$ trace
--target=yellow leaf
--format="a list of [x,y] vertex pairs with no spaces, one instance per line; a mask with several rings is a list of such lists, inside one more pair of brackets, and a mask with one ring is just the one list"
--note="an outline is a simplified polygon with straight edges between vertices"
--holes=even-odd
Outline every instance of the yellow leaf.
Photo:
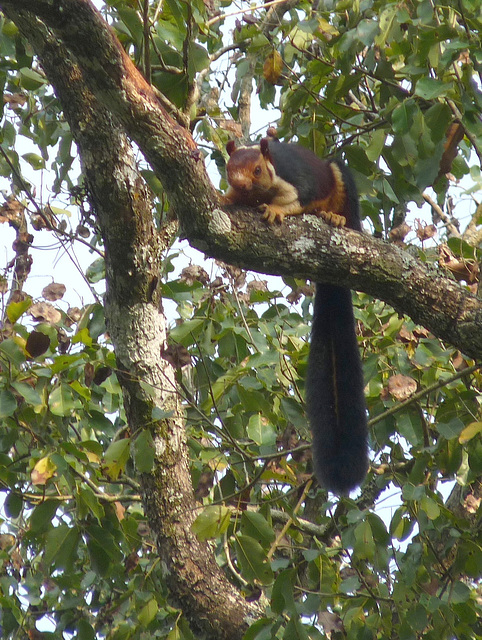
[[479,433],[482,431],[482,422],[473,422],[463,429],[463,430],[459,435],[459,443],[464,444],[469,441]]
[[57,468],[55,464],[51,460],[49,456],[46,456],[38,461],[35,465],[31,473],[31,480],[34,485],[45,485],[50,478],[54,475]]
[[323,18],[318,18],[318,29],[319,33],[323,36],[325,40],[330,41],[333,37],[338,35],[339,33],[336,27],[332,25]]
[[268,55],[265,61],[263,68],[263,75],[266,81],[272,84],[276,84],[280,77],[282,71],[283,65],[283,61],[281,56],[278,51],[274,50]]
[[100,457],[96,454],[95,453],[90,451],[87,451],[85,452],[90,463],[99,463],[100,459]]

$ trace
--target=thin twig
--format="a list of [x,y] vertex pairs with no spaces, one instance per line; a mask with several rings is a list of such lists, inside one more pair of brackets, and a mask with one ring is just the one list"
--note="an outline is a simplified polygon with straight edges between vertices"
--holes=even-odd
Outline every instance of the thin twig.
[[285,534],[290,527],[295,522],[295,518],[294,518],[300,509],[313,482],[313,480],[309,480],[306,484],[303,490],[302,494],[297,503],[291,514],[289,519],[282,528],[276,539],[273,543],[267,554],[267,560],[270,561],[274,553],[279,545]]

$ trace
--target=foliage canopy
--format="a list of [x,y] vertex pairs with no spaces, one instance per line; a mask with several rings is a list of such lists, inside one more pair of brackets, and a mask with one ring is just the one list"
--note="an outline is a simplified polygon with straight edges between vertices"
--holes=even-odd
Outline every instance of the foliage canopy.
[[[311,482],[309,434],[303,407],[312,288],[299,278],[265,279],[225,264],[188,264],[174,223],[165,180],[140,152],[138,179],[146,181],[161,248],[157,264],[163,305],[169,312],[169,340],[162,347],[162,360],[176,370],[177,396],[182,402],[196,508],[189,529],[203,542],[239,594],[259,607],[251,623],[215,630],[193,624],[195,617],[170,582],[164,560],[158,554],[164,534],[146,506],[154,501],[150,480],[159,466],[159,441],[169,451],[173,434],[166,426],[178,410],[156,401],[157,386],[148,375],[155,364],[141,352],[135,377],[106,326],[104,283],[114,276],[103,260],[111,249],[85,174],[86,154],[79,172],[72,115],[42,57],[39,41],[69,46],[49,0],[0,1],[0,83],[4,96],[0,131],[0,174],[5,195],[0,221],[13,227],[16,241],[3,266],[0,359],[0,489],[3,501],[0,535],[0,625],[3,638],[39,637],[120,640],[152,638],[335,638],[474,638],[482,636],[479,581],[482,570],[480,515],[482,460],[481,375],[474,362],[412,321],[382,301],[361,293],[353,295],[366,384],[372,466],[359,495],[341,499],[327,495]],[[280,138],[297,140],[322,156],[341,153],[357,178],[366,230],[407,245],[408,252],[476,291],[481,248],[482,66],[482,10],[478,0],[280,2],[247,9],[234,2],[112,0],[101,4],[101,11],[129,56],[161,95],[162,103],[192,134],[211,169],[222,168],[226,140],[262,134],[276,106],[282,112],[276,124]],[[79,309],[65,276],[51,269],[54,284],[39,292],[28,277],[32,262],[39,261],[37,246],[50,244],[53,238],[68,252],[86,243],[93,257],[84,272],[92,297]],[[141,414],[129,394],[132,386],[148,399]],[[89,3],[85,0],[61,0],[66,11]],[[137,200],[137,181],[128,192]],[[429,212],[413,213],[425,202]],[[112,175],[102,176],[108,191]]]

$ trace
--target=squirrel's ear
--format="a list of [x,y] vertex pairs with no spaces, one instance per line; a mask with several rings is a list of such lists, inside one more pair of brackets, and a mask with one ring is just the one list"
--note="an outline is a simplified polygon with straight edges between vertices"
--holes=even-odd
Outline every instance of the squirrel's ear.
[[265,157],[269,157],[269,144],[268,138],[262,138],[260,141],[260,146],[261,154]]
[[229,156],[231,156],[233,152],[234,152],[236,148],[236,144],[234,140],[229,140],[226,145],[226,149],[227,151]]

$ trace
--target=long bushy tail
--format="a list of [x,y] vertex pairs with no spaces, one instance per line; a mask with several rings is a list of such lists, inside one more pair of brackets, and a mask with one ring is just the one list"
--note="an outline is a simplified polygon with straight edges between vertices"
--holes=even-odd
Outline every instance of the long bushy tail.
[[345,494],[363,482],[368,467],[367,442],[367,423],[364,394],[364,386],[360,354],[356,339],[354,318],[350,290],[333,285],[317,284],[315,298],[311,342],[308,366],[306,402],[308,415],[312,432],[312,446],[315,474],[325,488],[338,494]]

